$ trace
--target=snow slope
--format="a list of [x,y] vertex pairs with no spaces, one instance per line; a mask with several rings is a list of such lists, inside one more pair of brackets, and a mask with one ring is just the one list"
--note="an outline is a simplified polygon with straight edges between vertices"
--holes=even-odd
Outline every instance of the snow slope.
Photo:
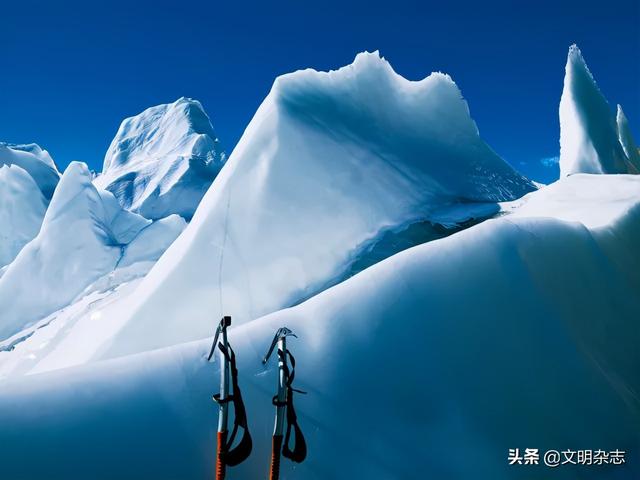
[[156,261],[141,261],[125,267],[119,266],[89,285],[69,304],[32,324],[0,342],[0,379],[58,369],[89,362],[99,357],[101,351],[111,337],[113,329],[118,329],[120,318],[109,315],[110,309],[133,293],[136,287]]
[[[149,226],[152,222],[138,215],[122,209],[113,195],[105,191],[98,191],[91,182],[91,175],[85,164],[74,162],[68,166],[54,194],[37,236],[23,248],[0,279],[0,303],[2,310],[0,321],[0,339],[4,339],[56,310],[66,306],[89,285],[116,268],[121,260],[130,263],[136,260],[148,260],[142,253],[145,247],[149,248],[148,257],[153,257],[153,249],[157,247],[146,238],[143,245],[136,244],[137,237],[148,228],[158,233],[152,236],[163,249],[178,235],[184,225],[183,221],[166,220],[169,225]],[[173,230],[174,234],[168,234],[166,230]],[[133,251],[127,252],[129,245]]]
[[0,267],[7,265],[12,261],[25,244],[37,235],[45,213],[47,202],[33,178],[23,168],[15,165],[0,165]]
[[620,105],[618,105],[616,119],[618,138],[621,145],[629,161],[630,166],[629,173],[633,173],[637,174],[640,173],[640,152],[634,140],[626,117]]
[[540,191],[529,194],[515,201],[502,204],[503,212],[520,217],[551,217],[561,219],[568,222],[579,222],[591,229],[604,228],[614,219],[623,217],[639,200],[638,180],[633,175],[615,176],[606,176],[596,181],[591,174],[575,174],[569,179],[564,179],[544,187]]
[[389,64],[376,53],[359,54],[352,65],[331,72],[301,71],[279,77],[198,209],[191,223],[137,289],[134,302],[124,305],[120,315],[127,317],[127,325],[114,342],[114,352],[124,353],[203,337],[210,333],[215,319],[223,312],[233,314],[239,323],[292,304],[319,291],[357,259],[360,250],[385,232],[436,216],[439,209],[462,203],[512,200],[535,188],[501,159],[482,140],[459,89],[449,76],[437,72],[418,82],[409,81],[395,73]]
[[58,182],[60,175],[55,164],[47,151],[41,149],[37,144],[18,145],[0,142],[0,168],[4,165],[17,165],[26,171],[35,181],[44,195],[47,199],[51,198]]
[[565,71],[564,86],[559,107],[560,127],[560,177],[576,173],[628,173],[629,169],[628,160],[618,139],[616,124],[608,103],[600,91],[577,46],[573,44],[569,50]]
[[198,204],[225,161],[225,156],[206,113],[198,101],[182,97],[174,103],[152,107],[139,114],[123,121],[105,156],[103,171],[94,181],[97,187],[111,191],[124,207],[152,219],[159,219],[175,213],[190,221]]
[[[268,470],[276,377],[274,362],[263,368],[260,361],[276,328],[286,324],[300,336],[288,343],[297,359],[296,386],[310,393],[296,396],[297,411],[310,448],[307,462],[297,466],[283,459],[282,478],[299,479],[489,478],[499,480],[547,476],[545,466],[508,466],[508,448],[626,450],[625,466],[558,467],[552,478],[611,479],[637,478],[640,474],[640,415],[639,298],[640,278],[640,178],[631,176],[576,175],[527,196],[518,212],[477,225],[454,235],[399,253],[300,305],[233,328],[228,335],[236,352],[255,450],[246,464],[229,469],[228,479],[262,478]],[[71,369],[6,381],[0,390],[0,465],[9,478],[206,478],[213,477],[216,411],[210,395],[217,392],[219,362],[206,364],[207,340]]]

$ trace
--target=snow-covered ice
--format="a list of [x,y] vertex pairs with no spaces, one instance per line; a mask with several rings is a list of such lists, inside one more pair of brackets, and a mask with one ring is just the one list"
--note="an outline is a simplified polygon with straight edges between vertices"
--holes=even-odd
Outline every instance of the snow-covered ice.
[[59,180],[60,175],[53,160],[47,151],[42,149],[37,144],[26,144],[22,145],[0,142],[0,278],[23,246],[37,235],[44,217],[46,208]]
[[[296,385],[309,395],[296,395],[297,410],[310,450],[304,464],[282,463],[282,479],[365,478],[528,478],[533,470],[508,466],[508,448],[626,450],[629,463],[617,470],[556,468],[554,478],[600,479],[604,472],[615,478],[640,478],[638,432],[640,428],[640,294],[640,176],[636,176],[637,149],[621,107],[615,119],[576,46],[570,49],[561,104],[561,179],[547,186],[532,184],[497,156],[481,138],[460,91],[448,76],[437,72],[416,83],[400,77],[378,53],[358,55],[353,64],[333,72],[300,71],[278,78],[227,163],[200,103],[187,99],[153,108],[124,121],[105,158],[105,172],[95,179],[83,163],[71,163],[61,178],[47,153],[36,146],[0,146],[0,226],[17,225],[10,243],[0,229],[0,255],[13,249],[16,260],[0,268],[0,471],[5,478],[213,478],[217,408],[210,396],[218,391],[219,363],[205,362],[214,327],[221,314],[234,316],[229,338],[235,350],[254,443],[249,461],[228,471],[228,478],[261,478],[268,472],[276,379],[275,361],[263,368],[261,360],[277,327],[288,326],[299,336],[288,343],[296,358]],[[208,186],[190,225],[186,224]]]
[[17,165],[26,171],[32,177],[47,199],[51,198],[58,182],[60,175],[53,160],[47,151],[34,144],[28,144],[22,145],[0,142],[0,168],[4,165]]
[[518,217],[541,217],[554,218],[569,222],[579,222],[589,228],[605,227],[615,219],[623,217],[639,200],[638,177],[632,175],[610,176],[604,176],[596,181],[591,174],[575,174],[547,186],[535,192],[515,201],[502,204],[502,211]]
[[173,214],[169,216],[155,221],[139,233],[126,247],[121,258],[118,263],[119,268],[126,267],[141,262],[155,262],[175,240],[185,228],[187,224],[183,218],[176,214]]
[[123,300],[134,291],[137,285],[154,263],[142,261],[127,267],[119,267],[103,276],[88,286],[70,304],[40,320],[29,327],[0,342],[0,379],[9,377],[48,371],[89,362],[98,357],[105,342],[120,325],[118,316],[108,315],[114,304]]
[[123,121],[105,156],[103,171],[94,181],[97,186],[112,192],[125,208],[151,219],[160,219],[174,213],[190,220],[198,204],[225,161],[225,156],[207,115],[198,101],[183,97],[173,103],[152,107],[139,114]]
[[[308,460],[298,466],[283,460],[283,479],[360,478],[416,478],[416,472],[430,472],[439,478],[527,478],[531,471],[509,467],[506,454],[518,441],[539,449],[596,448],[637,452],[639,371],[638,345],[640,332],[632,319],[640,318],[640,269],[637,246],[640,242],[640,177],[584,175],[571,177],[531,194],[522,208],[536,208],[535,215],[513,213],[397,254],[300,305],[230,329],[229,337],[238,357],[240,377],[254,440],[254,452],[245,464],[229,469],[229,478],[259,478],[267,472],[273,415],[272,397],[276,382],[274,365],[263,368],[260,361],[276,328],[286,324],[300,336],[288,343],[296,358],[296,385],[309,393],[296,396],[297,411],[310,448]],[[7,447],[0,450],[3,474],[68,478],[76,472],[91,472],[92,478],[212,478],[217,410],[210,396],[218,390],[218,364],[204,360],[209,347],[207,340],[79,367],[5,381],[0,392],[0,442]],[[584,196],[598,196],[608,220],[581,206]],[[601,469],[580,469],[580,479],[603,478]],[[568,468],[554,470],[554,478],[575,478],[575,471]],[[629,461],[623,472],[631,478],[640,474],[637,464]],[[565,219],[552,218],[559,203],[566,205]]]
[[561,98],[559,111],[560,125],[560,177],[576,173],[627,173],[629,169],[628,160],[619,141],[615,119],[607,101],[600,91],[577,45],[572,45],[569,50],[565,70],[564,87]]
[[[38,320],[69,304],[90,284],[116,268],[122,259],[127,265],[137,261],[156,260],[169,243],[182,231],[185,222],[178,218],[169,218],[155,225],[149,220],[123,209],[111,193],[97,190],[91,182],[91,174],[84,163],[74,162],[67,167],[53,196],[38,235],[23,248],[0,279],[0,303],[3,307],[0,322],[0,340],[10,336]],[[140,242],[135,241],[141,232],[145,235]],[[127,252],[128,246],[132,246],[132,252]]]
[[213,319],[225,311],[241,322],[298,302],[321,290],[355,260],[362,248],[384,232],[430,218],[444,207],[466,202],[492,203],[517,198],[535,187],[495,154],[480,137],[462,94],[450,77],[437,72],[418,82],[409,81],[394,72],[390,64],[376,53],[359,54],[352,65],[331,72],[301,71],[278,78],[183,234],[161,258],[119,314],[130,319],[112,346],[115,355],[204,337],[211,332]]

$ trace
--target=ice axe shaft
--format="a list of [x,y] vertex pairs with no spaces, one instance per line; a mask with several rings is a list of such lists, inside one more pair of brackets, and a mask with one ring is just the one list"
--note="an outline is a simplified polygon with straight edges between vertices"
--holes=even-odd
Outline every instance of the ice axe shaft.
[[[228,410],[229,404],[226,400],[229,395],[229,385],[230,369],[229,360],[224,353],[228,350],[227,327],[231,325],[231,317],[225,316],[221,320],[217,328],[211,350],[208,357],[208,361],[212,358],[216,348],[220,345],[220,358],[221,362],[220,379],[220,393],[217,401],[219,405],[217,436],[216,461],[216,480],[224,480],[226,475],[226,466],[222,457],[224,452],[228,433]],[[220,343],[217,343],[220,338]]]
[[[224,401],[229,395],[229,384],[230,368],[228,359],[221,350],[220,355],[221,365],[220,388],[219,416],[218,421],[218,432],[226,434],[228,425],[228,411],[229,403]],[[221,335],[221,343],[226,351],[228,348],[226,325],[222,330]]]
[[276,419],[275,419],[273,436],[282,438],[284,426],[285,411],[287,396],[286,382],[287,382],[286,366],[285,364],[286,358],[285,354],[286,350],[286,336],[281,336],[278,340],[278,386],[276,400]]
[[287,389],[288,373],[286,363],[286,336],[297,336],[289,329],[282,326],[276,333],[269,349],[263,360],[263,364],[266,364],[277,345],[278,363],[278,385],[277,394],[272,401],[276,407],[276,414],[272,442],[272,448],[269,480],[279,480],[281,454],[285,416],[285,410],[287,402]]

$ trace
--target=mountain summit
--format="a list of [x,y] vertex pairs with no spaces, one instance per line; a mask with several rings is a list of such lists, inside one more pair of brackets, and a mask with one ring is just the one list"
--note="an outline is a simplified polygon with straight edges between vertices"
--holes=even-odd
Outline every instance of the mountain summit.
[[199,101],[183,97],[172,103],[149,108],[138,115],[125,119],[122,123],[105,156],[102,174],[95,179],[96,186],[111,191],[125,208],[151,219],[159,219],[175,213],[190,220],[198,204],[225,161],[225,157],[210,121]]

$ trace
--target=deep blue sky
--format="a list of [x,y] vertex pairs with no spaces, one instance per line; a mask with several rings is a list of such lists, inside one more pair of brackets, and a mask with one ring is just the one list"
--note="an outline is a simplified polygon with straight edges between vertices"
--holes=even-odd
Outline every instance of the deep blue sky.
[[640,137],[640,4],[639,0],[506,2],[493,0],[356,2],[346,0],[314,2],[294,1],[129,1],[38,2],[5,0],[0,5],[0,141],[36,142],[49,150],[61,169],[72,160],[82,160],[100,171],[103,156],[121,120],[150,106],[188,95],[202,101],[227,152],[232,149],[277,75],[306,67],[326,70],[349,64],[358,51],[379,49],[401,75],[416,80],[437,69],[449,73],[461,88],[482,135],[496,151],[524,173],[543,181],[557,174],[540,160],[558,155],[558,112],[567,48],[577,42],[603,92],[613,106],[622,103],[638,141]]

